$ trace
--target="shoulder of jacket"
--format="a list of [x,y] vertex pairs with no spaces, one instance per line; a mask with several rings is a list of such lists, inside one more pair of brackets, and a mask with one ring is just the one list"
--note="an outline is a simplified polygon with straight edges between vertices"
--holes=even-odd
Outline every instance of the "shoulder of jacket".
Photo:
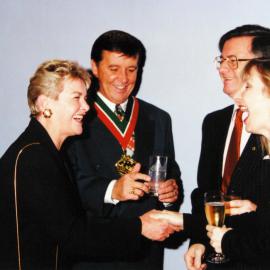
[[231,106],[228,106],[224,108],[214,111],[210,113],[205,116],[204,121],[209,121],[213,120],[211,121],[218,120],[220,118],[221,118],[230,113],[232,113],[234,105],[229,105]]
[[142,110],[147,110],[148,113],[151,113],[165,116],[170,117],[169,113],[166,111],[156,106],[141,99],[137,98],[137,99],[139,102],[139,107],[140,105],[139,109],[139,111],[141,107]]

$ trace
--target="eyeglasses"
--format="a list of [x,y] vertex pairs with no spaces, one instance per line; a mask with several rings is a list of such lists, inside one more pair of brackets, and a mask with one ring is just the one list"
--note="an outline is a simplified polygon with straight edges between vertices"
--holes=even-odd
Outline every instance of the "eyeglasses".
[[217,69],[220,69],[222,63],[226,61],[228,65],[231,69],[237,69],[239,65],[238,62],[245,61],[249,61],[257,58],[246,59],[242,58],[242,59],[237,58],[235,55],[231,55],[227,57],[219,56],[215,57],[215,62]]

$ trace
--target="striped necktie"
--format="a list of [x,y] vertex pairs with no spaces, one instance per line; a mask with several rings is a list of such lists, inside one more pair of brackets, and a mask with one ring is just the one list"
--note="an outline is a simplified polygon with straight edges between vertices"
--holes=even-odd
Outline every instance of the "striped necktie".
[[[126,149],[124,150],[126,150],[126,154],[132,157],[134,155],[135,147],[135,136],[134,131],[133,133],[128,144]],[[119,120],[122,121],[123,121],[125,113],[120,104],[117,104],[115,107],[115,113]]]
[[115,105],[115,113],[119,120],[122,121],[123,121],[125,113],[120,104],[116,104],[118,105]]

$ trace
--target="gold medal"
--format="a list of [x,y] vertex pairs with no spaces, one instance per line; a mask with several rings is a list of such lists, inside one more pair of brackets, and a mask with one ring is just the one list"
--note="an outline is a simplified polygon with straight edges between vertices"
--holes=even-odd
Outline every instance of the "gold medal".
[[116,162],[115,166],[117,171],[121,176],[126,174],[130,172],[134,166],[135,166],[136,162],[133,158],[125,153],[124,152],[121,156],[120,160]]

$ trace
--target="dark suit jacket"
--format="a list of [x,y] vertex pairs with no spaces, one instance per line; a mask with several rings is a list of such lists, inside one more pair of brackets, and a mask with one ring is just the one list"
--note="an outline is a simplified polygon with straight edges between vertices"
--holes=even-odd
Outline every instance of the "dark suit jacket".
[[[233,110],[233,105],[209,114],[205,117],[202,128],[202,138],[201,151],[198,169],[198,188],[193,191],[191,196],[192,204],[192,214],[200,215],[202,219],[205,219],[204,210],[204,200],[203,196],[204,192],[211,190],[221,190],[222,172],[222,165],[224,148],[228,130]],[[258,136],[252,134],[249,139],[245,147],[233,173],[230,185],[228,191],[232,190],[243,198],[241,199],[248,199],[259,205],[264,199],[263,190],[260,186],[259,174],[261,169],[262,159],[262,154]],[[197,236],[191,239],[191,243],[200,242],[207,244],[209,240],[206,235],[202,235],[200,240]],[[233,227],[235,217],[230,218],[226,217],[226,225]],[[234,269],[232,264],[231,266],[223,269]]]
[[[95,112],[91,113],[85,124],[84,134],[80,137],[72,140],[68,146],[69,157],[78,185],[84,208],[96,215],[115,217],[137,217],[150,210],[156,208],[161,208],[163,204],[159,203],[156,198],[147,196],[137,201],[132,201],[120,202],[116,205],[104,203],[104,198],[107,187],[111,180],[119,178],[114,165],[119,159],[122,153],[122,149],[119,143],[102,122],[95,116]],[[179,200],[169,208],[173,210],[178,210],[183,200],[183,190],[179,167],[175,161],[171,122],[170,116],[164,111],[139,99],[139,112],[137,124],[135,130],[135,152],[134,159],[142,164],[142,171],[147,173],[148,169],[149,156],[155,153],[163,154],[168,156],[169,160],[167,178],[174,178],[178,181],[179,191]],[[131,263],[122,266],[121,262],[117,264],[107,266],[101,265],[94,267],[102,269],[134,269],[161,269],[163,260],[163,250],[160,244],[153,244],[154,251],[150,250],[145,256],[148,257],[137,263]]]
[[234,222],[234,229],[225,234],[222,240],[222,251],[231,258],[235,260],[244,262],[246,266],[245,269],[262,269],[266,270],[269,269],[269,260],[268,256],[270,252],[270,232],[269,228],[270,224],[270,198],[269,194],[270,186],[270,160],[262,160],[262,166],[260,180],[260,186],[262,194],[265,194],[264,202],[257,208],[256,212],[245,214],[238,218],[238,222]]
[[[140,251],[144,242],[140,236],[141,226],[139,219],[121,219],[113,220],[99,219],[86,216],[81,204],[76,187],[71,179],[59,154],[48,134],[38,121],[32,119],[29,125],[19,138],[15,141],[1,158],[0,169],[0,210],[1,214],[0,231],[0,269],[18,269],[17,243],[16,236],[16,215],[18,219],[18,224],[22,269],[55,269],[56,260],[60,269],[69,269],[72,261],[87,257],[102,259],[127,256]],[[15,213],[15,201],[18,202],[18,214]],[[36,143],[27,147],[21,152],[22,148],[31,143]],[[15,194],[14,187],[17,191],[17,200],[15,200]],[[17,184],[13,184],[16,173]]]

